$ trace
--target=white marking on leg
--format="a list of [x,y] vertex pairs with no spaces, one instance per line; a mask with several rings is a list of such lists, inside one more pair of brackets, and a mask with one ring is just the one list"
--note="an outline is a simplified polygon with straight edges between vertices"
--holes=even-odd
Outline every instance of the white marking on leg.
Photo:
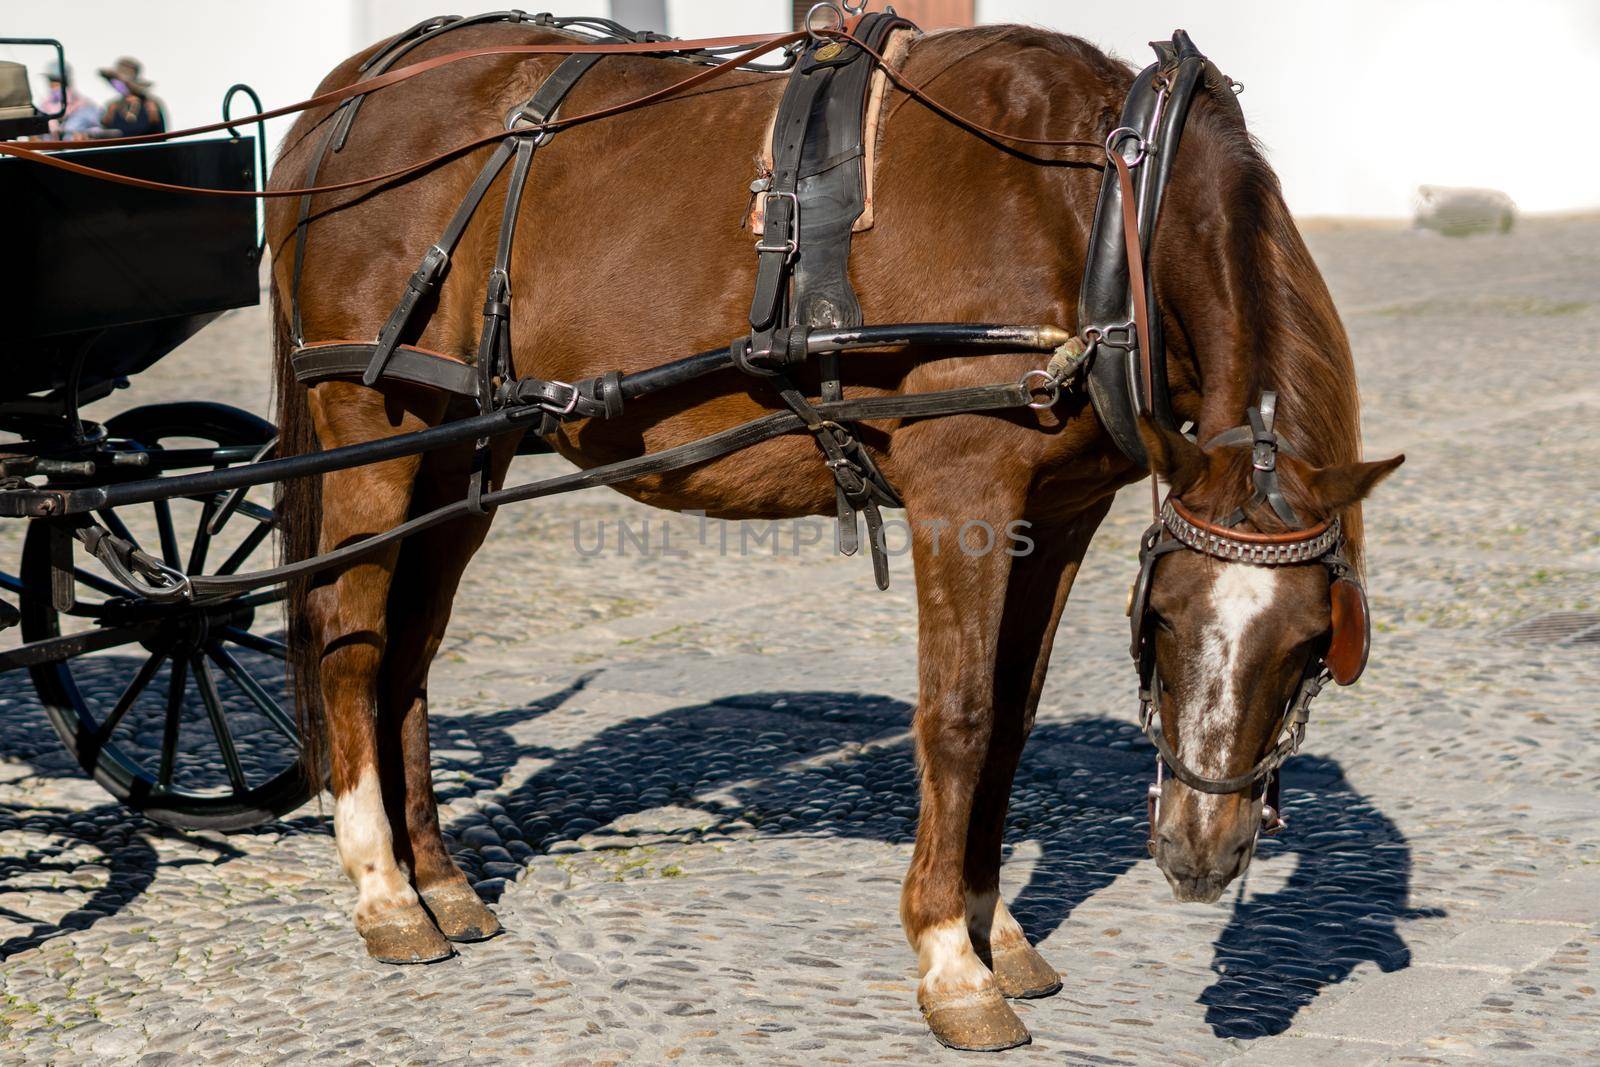
[[919,972],[922,976],[921,993],[945,1000],[953,996],[977,992],[992,984],[994,977],[974,952],[965,918],[930,926],[918,937]]
[[406,874],[395,860],[390,823],[385,811],[376,770],[370,766],[364,768],[355,786],[336,798],[334,818],[336,841],[343,869],[359,890],[355,916],[358,923],[382,911],[416,903],[417,899]]
[[1026,944],[1026,937],[1020,925],[1011,914],[997,890],[990,890],[980,893],[967,892],[967,923],[972,939],[986,941],[991,946]]
[[[1249,628],[1271,605],[1277,594],[1279,575],[1273,568],[1237,563],[1223,563],[1210,591],[1212,618],[1202,632],[1186,697],[1179,716],[1179,755],[1202,776],[1219,777],[1226,774],[1244,712],[1238,665]],[[1208,822],[1220,807],[1223,798],[1208,795],[1197,798],[1202,824]]]

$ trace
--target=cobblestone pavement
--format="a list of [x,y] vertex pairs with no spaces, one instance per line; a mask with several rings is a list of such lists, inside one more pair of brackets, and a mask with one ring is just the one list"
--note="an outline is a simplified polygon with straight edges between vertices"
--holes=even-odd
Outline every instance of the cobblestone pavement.
[[[435,679],[437,783],[453,845],[510,932],[438,966],[396,969],[368,961],[347,917],[354,893],[337,869],[326,806],[250,833],[176,835],[125,813],[72,769],[23,677],[0,678],[0,1060],[61,1063],[348,1062],[956,1062],[927,1036],[913,1003],[914,965],[895,918],[916,808],[907,726],[914,692],[914,613],[909,560],[896,559],[893,591],[875,594],[866,562],[832,558],[822,546],[731,559],[695,542],[693,520],[674,520],[688,558],[615,554],[616,523],[651,524],[656,545],[664,518],[601,490],[507,510],[470,574]],[[1122,606],[1142,517],[1138,493],[1121,501],[1090,553],[1014,797],[1005,885],[1017,915],[1066,979],[1059,996],[1018,1005],[1035,1041],[1006,1059],[1026,1063],[1565,1062],[1600,1057],[1600,739],[1594,724],[1597,634],[1559,639],[1513,628],[1553,612],[1599,613],[1600,220],[1531,220],[1510,237],[1452,240],[1382,228],[1321,226],[1310,237],[1352,330],[1364,386],[1369,454],[1410,457],[1369,509],[1376,658],[1362,684],[1319,700],[1308,749],[1287,771],[1288,833],[1265,844],[1245,882],[1215,905],[1177,905],[1142,849],[1143,794],[1152,754],[1136,733]],[[206,396],[261,408],[267,387],[264,312],[230,314],[114,403]],[[821,608],[800,617],[773,607],[801,582]],[[611,545],[603,562],[574,551],[574,529],[591,546],[603,520]],[[518,462],[529,476],[562,466],[543,456]]]

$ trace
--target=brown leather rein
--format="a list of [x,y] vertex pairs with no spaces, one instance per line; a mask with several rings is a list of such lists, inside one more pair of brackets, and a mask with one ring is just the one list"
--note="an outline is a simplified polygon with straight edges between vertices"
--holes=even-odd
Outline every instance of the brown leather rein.
[[[714,38],[675,42],[676,47],[665,49],[660,41],[601,44],[512,45],[459,51],[427,59],[290,105],[255,114],[177,131],[92,142],[93,147],[141,144],[218,131],[336,103],[397,84],[432,70],[474,58],[507,55],[648,54],[750,44],[750,49],[664,88],[616,105],[524,128],[529,134],[570,126],[626,112],[672,97],[731,71],[776,48],[784,47],[806,36],[803,31],[773,37],[753,36]],[[74,173],[119,184],[158,191],[207,196],[247,198],[280,198],[321,194],[399,180],[432,167],[471,150],[501,141],[507,136],[503,130],[461,144],[397,170],[343,182],[301,188],[261,190],[228,190],[171,184],[116,174],[67,160],[18,142],[0,142],[0,154],[13,156]]]
[[[535,135],[610,117],[666,100],[738,69],[763,54],[790,45],[809,36],[805,30],[775,36],[747,35],[666,42],[582,43],[511,45],[457,51],[427,59],[282,107],[181,130],[91,142],[93,147],[109,147],[162,142],[236,127],[330,105],[386,88],[453,63],[491,56],[521,55],[528,56],[588,54],[654,55],[718,48],[749,46],[745,51],[663,88],[615,105],[522,127],[518,132]],[[167,183],[113,173],[63,158],[24,142],[0,141],[0,153],[83,176],[153,191],[231,198],[275,198],[309,196],[398,181],[471,151],[504,140],[504,130],[458,144],[437,154],[392,171],[336,183],[287,189],[227,190]],[[865,51],[902,90],[955,124],[986,137],[1026,145],[1104,149],[1102,143],[1076,139],[1032,138],[997,130],[970,119],[937,102],[849,30],[818,30],[815,34],[850,42]],[[1122,180],[1131,200],[1131,178],[1123,167]]]

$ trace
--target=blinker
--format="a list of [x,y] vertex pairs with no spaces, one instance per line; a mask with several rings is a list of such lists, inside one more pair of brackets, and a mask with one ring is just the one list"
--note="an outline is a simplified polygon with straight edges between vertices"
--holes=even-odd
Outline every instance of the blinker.
[[1349,685],[1355,682],[1364,671],[1370,648],[1370,621],[1366,595],[1360,583],[1348,577],[1340,577],[1330,583],[1331,637],[1324,661],[1334,681],[1341,685]]

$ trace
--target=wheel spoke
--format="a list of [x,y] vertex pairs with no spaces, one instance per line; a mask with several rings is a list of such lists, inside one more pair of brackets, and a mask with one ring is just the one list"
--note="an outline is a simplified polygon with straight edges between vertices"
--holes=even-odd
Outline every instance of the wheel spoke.
[[241,496],[235,496],[242,490],[236,490],[226,494],[220,494],[212,499],[216,509],[209,523],[210,532],[215,538],[236,513],[257,521],[271,524],[276,520],[272,510],[252,502]]
[[298,745],[299,739],[295,725],[282,708],[238,660],[221,645],[214,643],[208,647],[208,653],[227,675],[256,705],[263,714],[285,738]]
[[219,632],[233,642],[247,648],[286,661],[288,649],[286,644],[275,639],[257,635],[233,626],[222,627]]
[[158,529],[162,558],[170,566],[175,567],[179,566],[179,552],[170,503],[168,499],[156,499],[153,504]]
[[260,524],[249,532],[240,544],[218,568],[216,572],[219,575],[232,575],[271,532],[272,528],[270,524]]
[[80,764],[91,767],[98,759],[98,755],[120,722],[152,679],[167,657],[168,649],[163,648],[150,656],[125,688],[111,712],[100,725],[91,739],[87,750],[80,749]]
[[170,789],[179,737],[187,671],[187,661],[176,656],[171,659],[171,670],[167,706],[158,776],[158,786],[164,790]]
[[197,651],[191,659],[191,665],[202,700],[205,705],[224,765],[236,795],[246,793],[249,788],[229,729],[226,722],[226,715],[218,695],[214,680],[204,658]]
[[138,544],[137,540],[123,521],[112,509],[102,509],[95,512],[96,517],[115,535],[133,544]]
[[204,505],[185,572],[194,576],[202,571],[211,541],[211,535],[208,529],[209,521],[214,509],[214,502],[206,501]]

